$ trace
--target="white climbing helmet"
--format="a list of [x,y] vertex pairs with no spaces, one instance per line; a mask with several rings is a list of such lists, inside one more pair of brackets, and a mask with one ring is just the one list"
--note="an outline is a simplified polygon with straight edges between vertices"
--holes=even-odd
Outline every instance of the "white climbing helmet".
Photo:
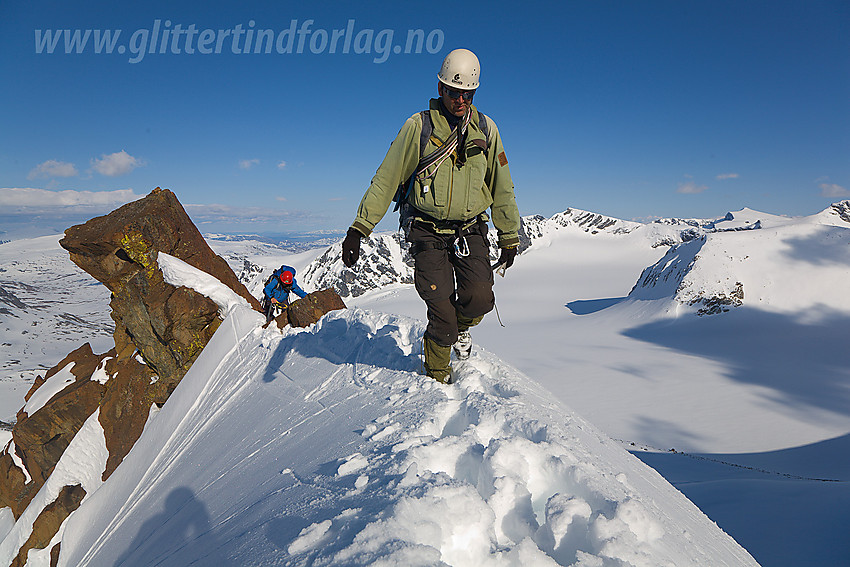
[[478,58],[472,51],[462,48],[451,51],[444,59],[438,78],[443,84],[457,89],[470,90],[477,89],[479,85],[480,65]]

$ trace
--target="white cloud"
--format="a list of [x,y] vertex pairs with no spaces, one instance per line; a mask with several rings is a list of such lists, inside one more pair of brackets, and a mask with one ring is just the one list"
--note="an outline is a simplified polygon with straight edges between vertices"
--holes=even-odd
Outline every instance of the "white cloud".
[[143,161],[128,154],[125,150],[111,154],[104,154],[98,159],[91,159],[93,169],[102,175],[112,177],[123,175],[129,173],[136,168],[144,165]]
[[285,161],[281,161],[277,164],[277,168],[282,170],[286,168],[287,164],[287,162]]
[[841,198],[850,196],[850,191],[847,189],[837,184],[833,183],[822,183],[818,186],[821,190],[821,196],[829,198]]
[[216,204],[185,204],[184,208],[196,222],[273,222],[313,215],[304,213],[266,207],[238,207]]
[[718,180],[737,179],[740,175],[736,173],[726,173],[724,174],[720,174],[716,176],[717,181]]
[[260,159],[253,159],[239,160],[239,168],[242,169],[247,170],[252,168],[260,163]]
[[33,188],[0,188],[0,206],[5,207],[51,208],[75,206],[101,206],[106,205],[111,206],[126,203],[142,197],[139,195],[135,195],[131,189],[99,192],[67,190],[55,191]]
[[37,178],[68,177],[73,177],[79,174],[73,163],[63,162],[56,160],[48,160],[36,166],[26,177],[31,180]]
[[697,185],[694,181],[689,181],[684,183],[679,183],[677,190],[677,193],[684,194],[698,194],[703,192],[709,188],[704,185]]
[[278,196],[277,198],[276,196],[276,200],[282,202],[286,202],[287,200],[287,198],[282,196]]
[[630,220],[641,223],[651,223],[664,217],[656,215],[647,215],[649,216],[637,217],[632,217]]

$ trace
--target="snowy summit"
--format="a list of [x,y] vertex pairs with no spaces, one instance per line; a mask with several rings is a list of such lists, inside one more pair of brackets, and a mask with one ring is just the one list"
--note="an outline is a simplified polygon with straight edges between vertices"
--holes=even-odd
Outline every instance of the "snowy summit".
[[[705,514],[728,493],[743,501],[760,493],[783,505],[791,493],[802,493],[815,511],[807,521],[831,517],[818,504],[840,500],[841,481],[841,462],[816,451],[818,445],[850,433],[846,400],[832,385],[847,377],[838,345],[850,307],[842,291],[850,281],[850,202],[842,202],[813,217],[791,219],[744,209],[718,219],[632,223],[573,209],[549,219],[525,217],[522,256],[495,288],[504,329],[492,315],[476,331],[473,357],[455,364],[457,383],[446,387],[421,375],[422,308],[408,282],[402,244],[395,235],[374,235],[369,268],[378,282],[348,295],[349,310],[334,312],[307,329],[264,327],[264,318],[217,279],[163,253],[158,260],[167,283],[195,290],[217,303],[223,322],[162,409],[153,407],[140,439],[111,476],[100,480],[107,454],[97,413],[87,420],[28,509],[15,522],[7,508],[0,511],[0,564],[9,563],[32,532],[35,519],[58,495],[62,485],[81,484],[86,494],[51,541],[29,551],[26,566],[51,565],[50,550],[61,541],[57,565],[496,565],[651,566],[758,565],[790,565],[813,553],[824,564],[840,564],[840,548],[775,538],[785,527],[777,515],[726,532]],[[291,254],[238,241],[214,241],[256,295],[261,281],[283,259],[304,275],[311,292],[336,269],[339,247]],[[806,332],[818,328],[818,360],[794,358],[769,343],[810,345]],[[71,378],[64,368],[31,397],[25,409],[34,412]],[[773,458],[770,451],[801,448],[811,456],[807,462]],[[683,475],[706,475],[699,462],[722,468],[715,479],[688,483]],[[695,454],[740,453],[681,464],[682,450]],[[793,382],[806,367],[817,368],[819,377],[798,388]],[[842,524],[824,521],[816,531],[828,539]],[[28,360],[54,364],[49,350]],[[636,451],[676,446],[676,454]],[[38,316],[22,302],[20,317]]]

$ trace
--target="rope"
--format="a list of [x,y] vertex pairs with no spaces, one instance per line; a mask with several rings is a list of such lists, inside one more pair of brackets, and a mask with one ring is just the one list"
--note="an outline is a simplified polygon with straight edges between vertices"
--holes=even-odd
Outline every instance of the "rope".
[[[444,144],[431,154],[422,158],[422,161],[414,176],[419,179],[420,183],[424,184],[425,180],[433,177],[440,166],[457,148],[460,139],[466,132],[471,119],[471,113],[469,108],[447,139]],[[433,165],[433,170],[429,173],[428,171]]]

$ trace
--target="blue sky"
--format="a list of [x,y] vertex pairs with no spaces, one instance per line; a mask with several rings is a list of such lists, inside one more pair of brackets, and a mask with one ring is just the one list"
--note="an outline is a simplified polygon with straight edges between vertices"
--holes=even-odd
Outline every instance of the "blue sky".
[[[474,103],[497,122],[504,139],[521,213],[551,215],[570,206],[639,221],[659,216],[714,217],[746,206],[778,214],[809,215],[850,194],[850,5],[846,1],[802,2],[508,2],[414,3],[361,1],[152,3],[0,1],[0,231],[22,226],[61,230],[67,223],[98,214],[160,186],[174,190],[203,231],[276,233],[346,229],[371,178],[405,118],[422,109],[436,92],[436,73],[445,54],[458,46],[474,50],[482,62],[482,80]],[[67,53],[63,35],[50,52],[49,30],[90,31],[83,53]],[[283,52],[255,53],[247,31],[271,30]],[[122,30],[111,53],[95,53],[95,30]],[[409,29],[432,41],[416,53],[403,52]],[[389,35],[402,52],[385,49]],[[334,54],[329,47],[335,30],[340,30]],[[395,228],[391,212],[380,228]],[[294,24],[296,34],[280,34]]]

